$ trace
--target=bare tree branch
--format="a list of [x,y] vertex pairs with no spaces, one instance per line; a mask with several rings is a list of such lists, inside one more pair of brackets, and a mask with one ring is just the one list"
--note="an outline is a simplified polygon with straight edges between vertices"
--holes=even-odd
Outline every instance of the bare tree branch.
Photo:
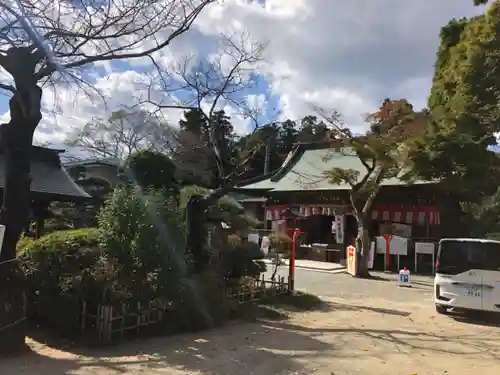
[[[140,102],[154,105],[158,110],[170,109],[199,110],[203,115],[210,126],[209,131],[210,142],[216,155],[217,166],[220,176],[226,176],[226,179],[235,177],[235,173],[229,174],[225,170],[216,134],[217,130],[214,120],[214,113],[228,104],[235,108],[244,118],[252,121],[254,130],[259,126],[259,110],[250,106],[246,94],[258,84],[254,71],[262,60],[266,45],[252,42],[248,34],[243,33],[229,37],[222,35],[217,52],[208,58],[200,59],[193,56],[187,56],[176,62],[166,69],[161,69],[159,65],[155,63],[159,70],[158,76],[153,77],[148,88],[148,96],[146,100]],[[175,93],[182,91],[182,100],[175,99]],[[159,93],[168,100],[154,100]]]
[[[35,74],[36,81],[49,76],[59,67],[63,69],[72,69],[98,61],[107,61],[119,59],[131,59],[150,55],[170,44],[175,38],[189,30],[194,21],[204,8],[215,0],[147,0],[96,2],[95,4],[84,4],[78,1],[24,0],[17,0],[17,7],[0,2],[0,16],[4,24],[0,24],[0,53],[6,53],[7,49],[31,46],[33,50],[40,49],[45,51],[39,62],[39,67]],[[49,61],[52,54],[55,61]]]
[[10,91],[14,93],[15,92],[15,88],[14,86],[0,83],[0,88],[5,90]]
[[68,136],[66,143],[72,147],[78,147],[97,157],[113,158],[122,160],[135,151],[142,149],[146,149],[164,152],[172,150],[174,146],[175,138],[175,130],[163,123],[160,123],[157,118],[146,112],[137,110],[131,111],[125,110],[121,110],[113,113],[107,120],[99,119],[87,124],[81,129],[75,129],[73,133]]

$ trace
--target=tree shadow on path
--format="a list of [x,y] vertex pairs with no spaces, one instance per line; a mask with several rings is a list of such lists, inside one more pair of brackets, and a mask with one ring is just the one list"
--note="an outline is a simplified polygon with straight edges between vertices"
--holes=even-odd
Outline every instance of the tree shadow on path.
[[78,355],[72,354],[49,348],[23,357],[6,360],[0,363],[0,373],[4,374],[59,375],[77,373],[99,374],[98,369],[104,375],[133,373],[143,371],[163,370],[170,375],[194,373],[225,375],[247,375],[253,373],[271,374],[290,373],[302,370],[304,364],[296,360],[301,357],[333,351],[335,346],[327,344],[303,334],[288,330],[256,323],[233,323],[221,329],[194,334],[173,336],[166,338],[154,338],[126,343],[118,346],[80,350]]
[[[366,355],[374,356],[383,343],[384,349],[380,350],[385,353],[388,345],[393,346],[395,352],[407,352],[426,351],[449,355],[479,355],[483,358],[489,358],[495,360],[500,360],[500,335],[492,335],[486,332],[482,333],[469,334],[446,332],[440,334],[426,331],[425,327],[416,327],[412,330],[400,329],[387,329],[347,327],[332,328],[328,327],[307,327],[286,322],[269,322],[268,326],[279,329],[310,334],[311,338],[322,337],[325,342],[333,341],[338,342],[352,342],[356,339],[363,339],[372,344],[373,350]],[[352,352],[353,357],[359,357],[359,351]],[[348,352],[342,351],[342,357],[349,356]],[[331,339],[324,339],[327,335]]]
[[35,350],[27,356],[0,362],[0,373],[8,373],[42,375],[59,375],[77,373],[99,374],[98,370],[107,375],[132,372],[164,371],[170,375],[195,373],[225,375],[246,375],[251,373],[274,374],[300,371],[304,365],[299,359],[334,350],[334,345],[326,344],[307,335],[266,325],[270,321],[287,321],[290,312],[305,311],[328,311],[332,306],[315,296],[299,293],[295,296],[283,295],[258,305],[248,305],[243,307],[245,321],[235,321],[222,328],[190,334],[176,335],[167,337],[139,338],[111,346],[96,348],[84,347],[39,331],[33,331],[35,337],[41,344],[35,343]]

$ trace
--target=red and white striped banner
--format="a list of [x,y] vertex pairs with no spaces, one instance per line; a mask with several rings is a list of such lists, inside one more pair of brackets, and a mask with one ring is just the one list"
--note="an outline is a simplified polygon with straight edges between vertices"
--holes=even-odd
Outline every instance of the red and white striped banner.
[[272,221],[276,220],[280,220],[283,212],[289,207],[287,206],[267,206],[265,210],[265,220],[270,220]]
[[314,215],[320,215],[333,216],[337,214],[345,214],[349,210],[345,207],[330,205],[305,205],[295,206],[289,207],[285,205],[281,205],[277,206],[270,206],[266,207],[265,216],[266,220],[279,220],[283,218],[283,213],[289,208],[297,208],[299,216],[308,217]]
[[[371,214],[372,219],[378,221],[385,221],[390,222],[423,225],[440,225],[440,213],[437,207],[431,206],[392,205],[382,206],[380,205],[373,208]],[[307,217],[314,215],[325,215],[330,216],[347,214],[351,211],[345,207],[329,205],[301,205],[296,207],[300,216]],[[286,205],[280,205],[278,206],[267,206],[265,212],[265,219],[273,221],[283,219],[283,213],[290,207]]]
[[375,206],[371,213],[371,219],[378,221],[384,221],[397,223],[401,223],[423,225],[440,225],[440,213],[437,207],[431,206],[416,206],[404,205],[400,206],[394,205],[396,206]]

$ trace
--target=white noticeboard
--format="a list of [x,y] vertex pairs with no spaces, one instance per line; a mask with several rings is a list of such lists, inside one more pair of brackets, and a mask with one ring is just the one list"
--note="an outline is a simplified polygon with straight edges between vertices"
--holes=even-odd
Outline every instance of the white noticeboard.
[[390,241],[390,254],[393,255],[402,256],[400,255],[406,256],[408,253],[408,240],[405,238],[400,236],[394,235],[393,235],[391,240]]
[[252,233],[248,234],[248,242],[254,243],[257,244],[259,243],[259,234],[257,233]]
[[376,246],[374,241],[372,241],[370,247],[370,249],[368,259],[368,269],[373,269],[374,263],[375,252],[375,248]]
[[415,272],[417,272],[418,254],[423,254],[432,255],[432,266],[433,272],[434,274],[435,262],[435,245],[434,243],[426,242],[415,242],[415,269],[414,267]]
[[264,236],[262,237],[261,248],[262,253],[263,251],[264,256],[268,256],[267,255],[269,251],[270,241],[268,236]]
[[4,225],[0,225],[0,254],[1,254],[3,246],[3,242],[4,238],[5,230],[6,227]]
[[[400,255],[406,256],[408,253],[408,240],[404,237],[393,235],[389,241],[389,255],[396,255],[397,261],[397,268],[400,268]],[[377,254],[384,254],[385,258],[386,251],[387,241],[384,236],[379,236],[375,238],[376,243],[375,244]],[[387,265],[384,261],[384,270],[386,270]]]
[[344,215],[336,215],[334,220],[335,222],[335,230],[336,240],[337,244],[343,244],[344,242],[344,223],[345,219]]

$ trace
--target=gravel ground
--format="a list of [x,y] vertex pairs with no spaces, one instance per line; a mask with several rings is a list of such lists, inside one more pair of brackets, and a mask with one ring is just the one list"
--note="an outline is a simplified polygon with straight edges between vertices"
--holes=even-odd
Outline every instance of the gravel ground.
[[297,287],[322,296],[329,303],[320,311],[293,313],[289,320],[254,323],[235,323],[221,329],[203,333],[136,341],[114,347],[69,352],[56,349],[31,341],[33,353],[20,358],[4,360],[0,363],[0,374],[60,375],[64,374],[97,375],[125,374],[214,375],[249,375],[306,374],[329,375],[351,374],[390,375],[473,374],[498,375],[500,366],[500,329],[492,318],[476,319],[436,315],[431,298],[431,278],[413,277],[414,289],[397,288],[394,276],[380,275],[388,280],[358,280],[344,274],[332,274],[309,271],[297,271]]
[[[372,272],[370,273],[381,281],[373,280],[355,279],[345,274],[335,272],[313,271],[301,269],[296,269],[295,285],[296,289],[305,291],[312,294],[323,297],[359,298],[372,297],[388,299],[392,301],[432,303],[432,292],[433,278],[428,276],[415,275],[411,275],[412,289],[399,288],[397,285],[397,275],[393,274],[386,274],[382,272]],[[278,273],[280,276],[288,277],[288,270],[287,266],[281,266]],[[268,265],[267,279],[272,273],[272,269]]]

